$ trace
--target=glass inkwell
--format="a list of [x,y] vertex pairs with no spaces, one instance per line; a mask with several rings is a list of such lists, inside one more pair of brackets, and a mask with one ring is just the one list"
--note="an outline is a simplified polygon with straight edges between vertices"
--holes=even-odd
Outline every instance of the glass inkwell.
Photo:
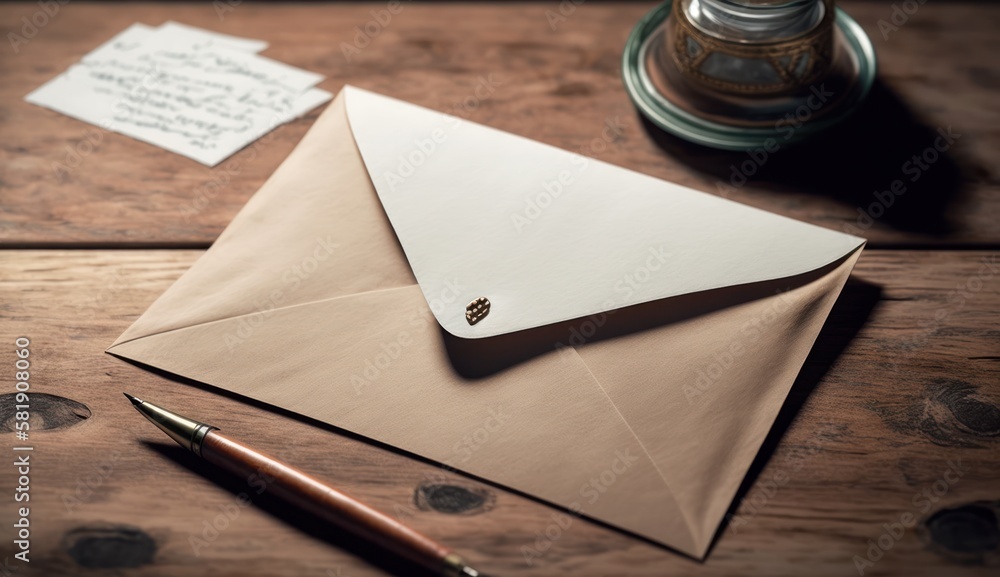
[[658,127],[687,140],[720,149],[741,150],[768,144],[768,138],[780,144],[806,139],[841,121],[863,103],[874,81],[877,66],[871,42],[859,25],[829,0],[668,0],[641,19],[628,38],[623,58],[623,78],[628,93],[642,114]]

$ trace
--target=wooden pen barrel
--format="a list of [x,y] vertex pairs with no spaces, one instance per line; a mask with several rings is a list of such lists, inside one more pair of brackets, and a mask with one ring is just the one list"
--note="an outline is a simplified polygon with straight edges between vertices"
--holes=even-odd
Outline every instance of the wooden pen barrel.
[[310,512],[358,536],[366,538],[411,561],[439,573],[455,570],[454,555],[448,548],[415,531],[386,515],[271,457],[267,456],[213,431],[205,436],[201,450],[202,458],[245,478],[257,473],[266,484],[267,490]]

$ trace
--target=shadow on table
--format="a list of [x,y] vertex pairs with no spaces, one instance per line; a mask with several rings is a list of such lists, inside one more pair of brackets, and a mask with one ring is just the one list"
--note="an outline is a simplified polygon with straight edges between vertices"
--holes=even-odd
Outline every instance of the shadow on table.
[[[333,525],[311,513],[293,506],[266,491],[260,494],[248,485],[245,478],[228,473],[219,467],[197,457],[189,451],[173,444],[144,442],[149,448],[178,463],[193,473],[211,481],[232,494],[234,505],[239,494],[249,495],[253,505],[303,533],[303,538],[313,538],[351,554],[372,565],[394,575],[413,577],[432,577],[439,574],[424,570],[403,560],[370,541],[358,537]],[[332,577],[347,575],[340,567],[330,567],[326,574]],[[211,510],[212,517],[220,511]]]
[[[754,486],[761,472],[773,456],[785,433],[814,389],[864,325],[880,298],[881,290],[879,286],[851,277],[841,293],[787,397],[771,429],[746,475],[706,556],[706,561],[742,500]],[[302,532],[352,554],[395,575],[422,577],[431,575],[389,555],[381,548],[338,529],[309,513],[290,507],[278,498],[265,493],[252,496],[254,505]],[[554,508],[558,507],[536,497],[477,476],[458,471],[407,451],[269,404],[167,372],[129,359],[121,359],[167,379],[205,390],[334,432],[340,435],[438,467],[440,472],[467,478]],[[231,492],[235,495],[249,491],[244,479],[236,477],[180,448],[170,444],[147,443],[149,447]],[[583,515],[587,521],[617,533],[624,534],[663,550],[687,557],[687,555],[662,544]],[[802,283],[815,276],[824,274],[829,267],[797,277]],[[525,360],[519,356],[504,362],[515,363]],[[763,290],[773,292],[768,283],[760,283]]]
[[[734,168],[741,175],[749,175],[745,184],[781,192],[803,192],[820,194],[865,211],[877,222],[882,222],[898,230],[932,236],[945,236],[956,231],[956,225],[948,220],[948,209],[961,200],[973,163],[960,160],[952,144],[943,152],[927,152],[927,157],[934,161],[915,163],[913,157],[946,142],[941,136],[948,134],[948,126],[935,127],[923,123],[901,97],[877,79],[868,100],[848,120],[811,140],[794,146],[784,145],[757,164],[746,151],[721,151],[689,143],[666,133],[641,116],[644,128],[660,148],[687,166],[718,180],[719,184],[737,189],[742,185],[740,176],[733,178]],[[882,196],[888,200],[880,204],[873,193],[888,191],[895,180],[900,180],[905,187],[903,194]],[[858,211],[855,215],[862,235],[872,224]],[[749,160],[748,171],[739,169]]]
[[[762,471],[771,460],[777,448],[807,400],[825,375],[862,328],[881,297],[882,290],[880,286],[851,277],[841,293],[787,397],[773,425],[746,475],[715,536],[706,556],[706,561],[710,556],[720,537],[731,524],[736,531],[743,524],[752,524],[755,514],[738,514],[739,507],[755,485]],[[757,510],[767,508],[765,501]],[[814,447],[822,441],[811,441]]]

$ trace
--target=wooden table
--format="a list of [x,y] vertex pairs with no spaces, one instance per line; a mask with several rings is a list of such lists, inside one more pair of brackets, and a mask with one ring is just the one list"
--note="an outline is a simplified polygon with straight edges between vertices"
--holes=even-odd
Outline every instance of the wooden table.
[[[341,48],[382,4],[67,4],[25,44],[0,48],[0,294],[4,395],[13,393],[14,338],[31,338],[32,388],[31,566],[13,560],[14,468],[0,466],[0,576],[10,566],[16,575],[292,575],[334,577],[414,573],[346,535],[329,530],[264,495],[233,509],[244,487],[165,443],[160,433],[139,422],[120,391],[147,394],[182,412],[216,401],[228,432],[284,457],[467,554],[471,561],[497,575],[857,575],[856,558],[875,559],[864,575],[967,575],[992,573],[1000,563],[1000,325],[1000,203],[997,150],[1000,146],[1000,5],[929,1],[884,37],[878,24],[894,17],[891,2],[840,2],[873,38],[880,60],[880,81],[867,108],[817,144],[775,153],[747,185],[726,190],[731,165],[747,157],[688,146],[647,127],[637,116],[619,82],[621,48],[631,27],[651,3],[529,4],[405,4],[378,36],[349,62]],[[136,20],[155,25],[168,19],[271,42],[265,55],[327,75],[322,87],[336,92],[345,82],[388,94],[788,216],[840,230],[858,226],[871,241],[823,332],[707,559],[702,563],[582,519],[535,544],[554,522],[556,509],[335,430],[122,363],[102,351],[200,255],[312,124],[319,111],[274,131],[255,146],[212,169],[117,134],[95,139],[90,126],[22,101],[24,95]],[[878,219],[858,221],[880,191],[902,175],[902,164],[949,128],[961,137]],[[40,9],[34,2],[0,5],[4,38]],[[496,91],[473,106],[464,104],[480,82],[494,82]],[[12,399],[2,396],[0,427],[13,431]],[[205,528],[223,515],[227,529],[216,533]],[[895,529],[905,514],[917,520],[913,528]],[[615,127],[610,143],[600,137],[608,125]]]

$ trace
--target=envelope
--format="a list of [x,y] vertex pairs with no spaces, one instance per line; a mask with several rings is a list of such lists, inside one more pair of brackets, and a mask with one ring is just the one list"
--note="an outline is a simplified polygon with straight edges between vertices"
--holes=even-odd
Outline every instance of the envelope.
[[[251,199],[208,251],[108,349],[109,353],[317,419],[527,495],[695,557],[702,558],[863,247],[862,239],[781,217],[457,118],[352,87],[345,87],[281,166]],[[545,548],[532,537],[523,547],[526,559]]]

